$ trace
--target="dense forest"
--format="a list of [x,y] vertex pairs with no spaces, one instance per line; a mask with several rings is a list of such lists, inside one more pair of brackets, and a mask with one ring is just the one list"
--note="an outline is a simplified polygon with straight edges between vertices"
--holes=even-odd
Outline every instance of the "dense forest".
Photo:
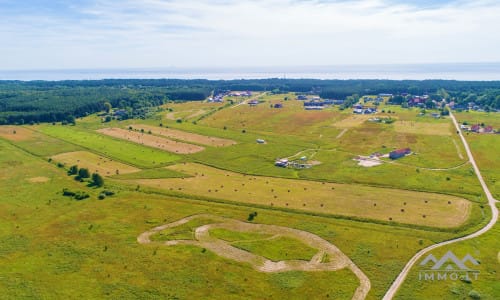
[[458,106],[472,103],[487,110],[500,110],[500,81],[476,81],[429,80],[419,81],[406,80],[402,81],[386,80],[327,80],[305,79],[276,79],[269,79],[213,81],[209,80],[147,79],[119,79],[72,81],[0,81],[0,124],[16,124],[65,121],[71,122],[76,118],[106,109],[104,103],[108,102],[114,107],[132,111],[160,105],[168,101],[204,100],[213,93],[229,90],[271,91],[277,93],[281,92],[312,93],[318,94],[323,98],[344,99],[353,95],[360,95],[386,93],[395,94],[408,93],[414,95],[426,94],[436,98],[445,96],[449,100],[453,100]]

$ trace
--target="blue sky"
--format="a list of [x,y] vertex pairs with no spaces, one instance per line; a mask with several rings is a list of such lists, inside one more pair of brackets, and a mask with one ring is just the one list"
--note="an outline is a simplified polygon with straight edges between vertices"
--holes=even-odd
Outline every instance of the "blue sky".
[[132,68],[176,67],[181,68],[299,66],[312,66],[346,64],[398,64],[452,62],[500,62],[500,35],[496,32],[500,25],[500,2],[490,0],[465,1],[393,0],[240,0],[76,0],[30,0],[24,1],[0,0],[0,37],[3,41],[0,50],[0,70],[33,69]]

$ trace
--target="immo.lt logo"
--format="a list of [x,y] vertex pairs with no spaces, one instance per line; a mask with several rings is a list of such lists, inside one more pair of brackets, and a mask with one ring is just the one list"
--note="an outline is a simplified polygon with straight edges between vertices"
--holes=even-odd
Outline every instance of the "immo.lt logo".
[[419,272],[419,280],[430,281],[439,280],[437,281],[450,280],[454,281],[459,280],[464,280],[468,281],[477,280],[480,272],[469,267],[470,266],[476,266],[480,263],[469,254],[467,254],[464,258],[460,259],[452,252],[448,251],[445,255],[438,260],[436,257],[431,254],[426,257],[419,265],[428,268]]

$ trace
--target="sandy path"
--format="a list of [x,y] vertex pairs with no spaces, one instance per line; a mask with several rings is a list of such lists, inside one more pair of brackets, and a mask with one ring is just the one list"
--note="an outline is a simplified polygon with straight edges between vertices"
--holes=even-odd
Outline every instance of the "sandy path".
[[336,139],[340,139],[348,130],[348,128],[346,128],[342,130],[336,137]]
[[[348,268],[360,279],[360,285],[356,290],[352,299],[365,299],[371,287],[370,281],[366,275],[344,254],[335,246],[327,241],[318,236],[308,232],[291,228],[273,225],[256,224],[243,222],[210,215],[194,215],[175,222],[156,227],[151,230],[141,234],[137,239],[139,243],[144,244],[151,243],[150,237],[162,230],[175,227],[186,223],[196,218],[201,218],[206,217],[220,222],[201,226],[195,229],[195,240],[189,241],[182,240],[176,241],[168,241],[161,244],[166,245],[189,244],[205,248],[223,257],[244,263],[249,263],[258,271],[271,273],[274,272],[282,272],[295,270],[304,271],[336,271],[344,268]],[[265,233],[274,235],[269,238],[263,238],[262,241],[269,240],[280,236],[284,236],[296,239],[313,248],[318,249],[318,253],[309,261],[297,260],[291,260],[275,262],[247,251],[232,246],[229,242],[210,236],[209,230],[216,228],[226,229],[232,231]],[[330,261],[326,263],[320,262],[325,254],[329,255]]]

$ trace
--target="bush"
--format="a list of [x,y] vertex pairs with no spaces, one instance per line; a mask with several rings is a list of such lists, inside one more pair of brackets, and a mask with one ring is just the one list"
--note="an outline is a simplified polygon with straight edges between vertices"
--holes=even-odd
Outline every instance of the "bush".
[[468,295],[470,298],[475,299],[481,299],[481,297],[480,293],[474,290],[471,290]]
[[71,197],[75,196],[75,193],[71,191],[66,188],[63,188],[63,196],[67,196]]
[[93,173],[92,176],[92,181],[93,185],[97,186],[98,187],[102,187],[104,184],[104,180],[102,176],[97,173]]
[[101,193],[98,197],[99,200],[104,200],[106,197],[106,195],[102,194]]
[[256,216],[257,216],[257,212],[254,212],[250,213],[247,219],[249,221],[253,221]]
[[79,170],[77,165],[74,165],[70,167],[68,171],[68,175],[74,175],[78,174],[78,172]]
[[88,169],[86,168],[81,168],[78,172],[78,176],[83,179],[85,178],[89,178],[90,177],[90,173]]
[[115,193],[113,191],[105,190],[101,193],[107,196],[113,196]]

